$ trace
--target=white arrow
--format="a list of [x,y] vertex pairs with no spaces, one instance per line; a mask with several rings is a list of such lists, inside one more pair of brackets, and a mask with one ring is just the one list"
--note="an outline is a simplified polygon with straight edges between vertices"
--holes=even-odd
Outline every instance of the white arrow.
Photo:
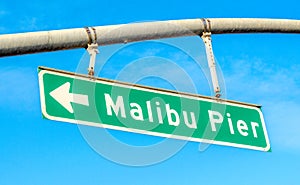
[[86,95],[70,93],[70,84],[71,83],[67,82],[66,83],[62,85],[50,92],[50,95],[59,103],[66,109],[71,113],[74,113],[74,111],[72,107],[71,102],[87,106],[89,106],[88,96]]

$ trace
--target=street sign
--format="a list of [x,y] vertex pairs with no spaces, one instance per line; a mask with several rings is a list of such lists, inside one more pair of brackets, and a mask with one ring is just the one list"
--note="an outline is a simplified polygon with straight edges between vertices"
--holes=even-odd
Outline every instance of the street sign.
[[238,147],[264,151],[270,151],[270,146],[263,115],[259,106],[255,105],[232,101],[167,90],[133,84],[124,83],[106,79],[91,77],[53,69],[39,67],[39,74],[40,96],[42,113],[45,118],[53,120],[95,126],[125,131],[177,139]]

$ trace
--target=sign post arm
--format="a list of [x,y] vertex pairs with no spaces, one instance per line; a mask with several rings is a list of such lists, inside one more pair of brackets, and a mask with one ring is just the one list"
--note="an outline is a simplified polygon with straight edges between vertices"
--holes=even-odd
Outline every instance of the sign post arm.
[[[94,27],[98,36],[96,40],[98,45],[106,45],[147,40],[166,38],[198,35],[204,32],[204,24],[199,21],[201,19],[186,19],[182,20],[164,21],[126,24],[126,30],[125,29],[114,34],[109,34],[125,25],[98,26]],[[42,52],[81,48],[85,48],[91,39],[87,36],[85,28],[77,28],[75,29],[71,29],[47,31],[24,33],[0,35],[0,57]],[[300,33],[300,20],[274,19],[234,18],[213,18],[211,19],[205,19],[210,21],[212,34],[245,33]]]

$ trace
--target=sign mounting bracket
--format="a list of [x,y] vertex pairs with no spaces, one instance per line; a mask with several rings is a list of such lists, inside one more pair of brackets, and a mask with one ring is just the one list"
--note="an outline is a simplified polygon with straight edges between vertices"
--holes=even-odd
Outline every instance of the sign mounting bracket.
[[220,86],[219,85],[218,78],[216,70],[215,60],[212,47],[211,31],[211,27],[210,20],[206,19],[201,19],[203,23],[204,27],[204,30],[201,36],[202,39],[205,45],[207,58],[210,71],[211,79],[215,94],[215,97],[220,98],[221,94]]
[[[94,76],[95,64],[96,59],[96,55],[99,53],[97,40],[97,36],[96,29],[92,27],[85,27],[85,29],[87,33],[89,38],[89,42],[86,48],[90,56],[90,61],[88,69],[88,75],[90,76]],[[91,30],[93,31],[93,35],[92,37]]]

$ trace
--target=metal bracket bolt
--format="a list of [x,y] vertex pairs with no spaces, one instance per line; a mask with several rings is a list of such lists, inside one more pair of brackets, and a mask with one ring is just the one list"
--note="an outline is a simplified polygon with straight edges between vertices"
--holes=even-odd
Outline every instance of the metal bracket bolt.
[[[90,61],[88,71],[88,75],[93,76],[94,76],[95,63],[96,59],[96,55],[99,53],[97,41],[97,36],[96,29],[92,27],[85,27],[85,29],[87,33],[89,41],[89,43],[87,49],[88,52],[90,56]],[[91,33],[92,31],[93,35]]]

